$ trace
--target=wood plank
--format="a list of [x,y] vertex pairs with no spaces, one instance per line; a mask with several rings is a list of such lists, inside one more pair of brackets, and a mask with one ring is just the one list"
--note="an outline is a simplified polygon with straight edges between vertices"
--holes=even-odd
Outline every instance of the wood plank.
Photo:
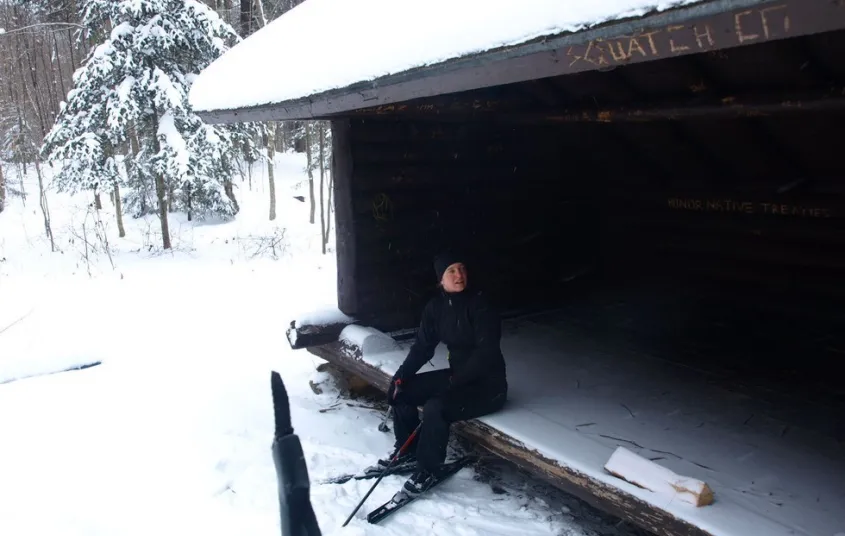
[[354,315],[358,312],[357,294],[356,290],[357,280],[357,244],[353,213],[353,170],[352,147],[350,137],[350,122],[346,120],[331,121],[332,139],[332,161],[333,193],[335,206],[337,265],[337,285],[338,307],[343,314]]
[[638,455],[623,447],[618,447],[614,453],[605,465],[605,469],[610,473],[640,487],[656,493],[661,493],[670,498],[676,498],[698,507],[711,505],[714,500],[714,493],[706,482],[696,479],[679,475],[655,462]]
[[456,182],[471,187],[482,185],[518,185],[531,180],[551,184],[578,184],[575,180],[561,173],[561,164],[547,159],[538,161],[518,160],[506,166],[500,162],[496,164],[484,161],[471,162],[455,161],[441,165],[423,162],[413,163],[368,164],[356,168],[355,184],[357,191],[374,193],[381,190],[401,188],[407,191],[415,191],[431,188],[454,187]]
[[356,218],[360,217],[373,218],[384,222],[388,225],[401,225],[400,221],[415,222],[418,214],[428,214],[433,210],[461,215],[469,221],[474,216],[489,215],[483,219],[492,219],[491,211],[505,214],[533,216],[542,214],[544,210],[571,208],[573,203],[561,189],[542,183],[522,183],[518,188],[499,187],[489,184],[468,185],[456,183],[441,189],[431,189],[409,190],[403,189],[385,190],[353,196],[353,213]]
[[[694,118],[755,118],[761,116],[777,116],[782,114],[809,113],[823,114],[845,110],[845,100],[842,88],[833,88],[829,91],[768,95],[725,95],[718,99],[687,99],[676,102],[665,102],[658,105],[647,103],[632,103],[624,107],[572,109],[565,108],[530,111],[488,111],[480,112],[468,110],[462,115],[447,115],[443,112],[432,116],[425,105],[396,107],[396,114],[418,121],[426,119],[441,121],[476,121],[510,125],[549,125],[571,123],[598,123],[671,121]],[[366,109],[357,113],[366,113]]]
[[319,325],[296,325],[296,321],[292,321],[289,327],[286,331],[286,336],[292,349],[302,349],[314,346],[322,345],[337,341],[342,330],[349,324],[345,323],[334,323]]

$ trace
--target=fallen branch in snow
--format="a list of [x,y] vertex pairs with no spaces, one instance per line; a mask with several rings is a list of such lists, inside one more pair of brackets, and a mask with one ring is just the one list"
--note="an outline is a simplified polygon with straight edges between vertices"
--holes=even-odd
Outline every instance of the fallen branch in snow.
[[618,447],[605,465],[605,470],[612,474],[637,486],[659,494],[676,497],[683,501],[698,507],[709,505],[713,503],[714,497],[712,490],[706,483],[696,479],[678,475],[672,471],[640,456],[622,447]]
[[357,408],[370,410],[375,411],[382,411],[381,409],[373,406],[371,406],[360,404],[346,403],[347,406]]
[[11,383],[17,381],[34,378],[56,374],[67,372],[78,371],[98,366],[103,362],[100,361],[95,361],[71,366],[62,369],[36,373],[0,381],[0,385]]
[[276,226],[269,234],[263,235],[258,235],[236,236],[233,240],[237,241],[241,248],[244,255],[249,259],[266,256],[274,260],[278,260],[288,249],[289,245],[285,228]]
[[24,315],[1,329],[0,330],[0,334],[4,333],[6,331],[26,318],[31,315],[34,310],[35,309],[32,309]]
[[341,406],[338,404],[326,408],[318,409],[319,413],[325,413],[334,410],[338,409]]

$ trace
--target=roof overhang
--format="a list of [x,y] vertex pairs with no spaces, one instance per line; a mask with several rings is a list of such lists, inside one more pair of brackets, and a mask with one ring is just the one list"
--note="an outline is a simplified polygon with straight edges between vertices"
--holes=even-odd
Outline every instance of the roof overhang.
[[[209,123],[231,123],[238,122],[328,118],[363,109],[383,106],[416,99],[592,70],[609,70],[625,65],[755,44],[845,28],[845,2],[833,0],[713,0],[604,24],[587,30],[534,39],[528,42],[453,59],[301,97],[260,105],[213,109],[197,109],[196,113]],[[288,73],[293,77],[306,73]]]

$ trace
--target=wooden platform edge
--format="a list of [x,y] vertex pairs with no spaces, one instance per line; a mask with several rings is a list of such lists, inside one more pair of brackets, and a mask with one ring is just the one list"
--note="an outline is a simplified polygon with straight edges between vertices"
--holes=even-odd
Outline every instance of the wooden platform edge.
[[286,331],[286,337],[292,349],[297,350],[327,344],[337,341],[342,330],[350,323],[336,322],[325,324],[311,324],[297,325],[296,321],[292,321]]
[[[521,442],[477,420],[472,420],[453,424],[453,431],[471,442],[504,459],[556,488],[576,496],[596,508],[634,524],[659,536],[712,536],[708,531],[675,516],[620,489],[557,462],[530,448]],[[307,351],[346,371],[357,375],[375,387],[386,392],[390,378],[388,374],[364,361],[360,348],[342,339],[328,344],[308,347]]]

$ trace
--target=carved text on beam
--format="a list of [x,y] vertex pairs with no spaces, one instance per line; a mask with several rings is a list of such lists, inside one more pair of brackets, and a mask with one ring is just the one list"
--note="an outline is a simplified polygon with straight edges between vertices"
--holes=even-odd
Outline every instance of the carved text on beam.
[[631,35],[624,35],[606,39],[598,38],[583,44],[570,46],[567,50],[570,68],[585,62],[597,67],[606,67],[625,63],[634,58],[662,58],[675,56],[680,54],[699,52],[739,45],[751,42],[760,42],[783,37],[790,33],[791,23],[789,12],[790,8],[786,3],[763,8],[751,9],[733,13],[733,32],[719,32],[714,30],[712,23],[699,22],[686,25],[674,25]]
[[667,199],[669,209],[699,212],[756,214],[816,218],[833,218],[832,210],[828,208],[784,203],[735,200],[730,198],[718,199],[686,198],[674,198]]

